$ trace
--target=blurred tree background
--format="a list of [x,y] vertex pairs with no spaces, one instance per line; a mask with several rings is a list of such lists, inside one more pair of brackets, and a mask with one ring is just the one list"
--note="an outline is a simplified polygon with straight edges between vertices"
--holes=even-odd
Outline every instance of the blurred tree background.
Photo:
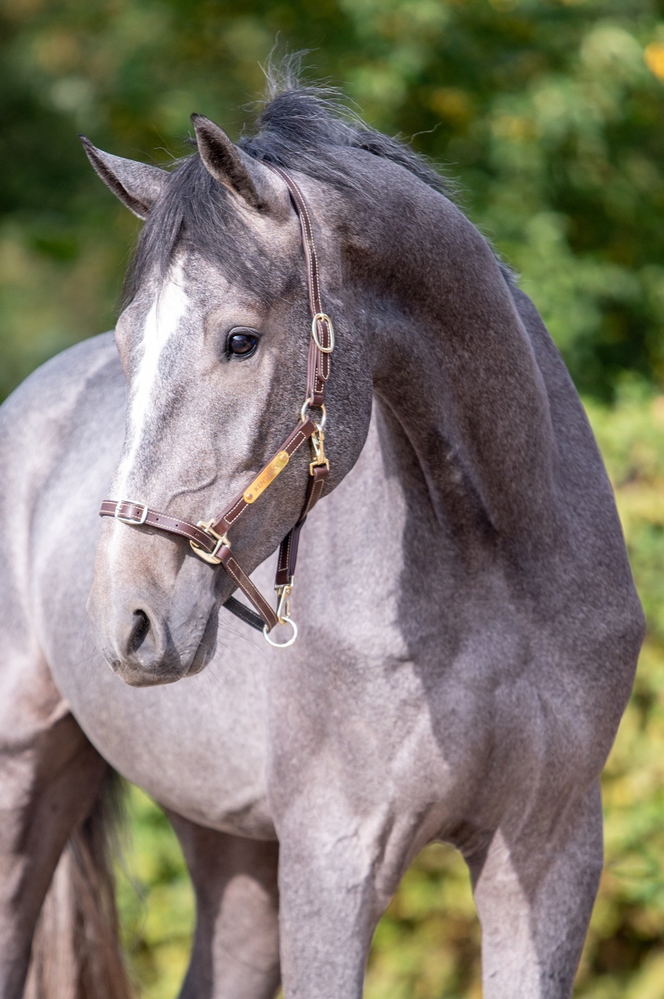
[[[261,67],[276,41],[291,50],[307,48],[312,77],[339,84],[373,126],[409,139],[461,182],[461,205],[517,271],[544,317],[583,395],[615,485],[649,629],[636,688],[604,778],[608,862],[578,980],[578,995],[588,999],[664,999],[664,571],[664,108],[664,3],[649,0],[89,0],[0,0],[0,393],[0,399],[40,362],[77,340],[113,325],[122,277],[138,225],[93,176],[75,136],[80,131],[113,153],[163,164],[182,153],[191,111],[207,114],[237,136],[253,119],[249,105],[263,90]],[[441,846],[427,849],[412,869],[377,931],[367,982],[368,999],[479,999],[478,930],[463,864],[453,852]],[[135,788],[130,795],[134,843],[118,888],[128,957],[144,999],[173,997],[184,969],[193,917],[191,894],[179,851],[164,818]]]

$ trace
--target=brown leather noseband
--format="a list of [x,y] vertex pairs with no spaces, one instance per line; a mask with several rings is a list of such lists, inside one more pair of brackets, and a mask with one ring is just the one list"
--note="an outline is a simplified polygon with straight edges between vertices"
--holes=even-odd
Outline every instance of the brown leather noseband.
[[[293,179],[281,168],[265,163],[285,181],[300,224],[307,274],[308,297],[311,316],[311,335],[308,355],[306,395],[299,421],[275,454],[245,490],[230,503],[216,520],[199,521],[197,525],[152,509],[145,504],[127,500],[103,500],[99,516],[109,516],[135,527],[146,526],[187,538],[196,555],[214,565],[221,565],[233,581],[255,607],[256,613],[232,596],[223,605],[247,623],[263,632],[267,641],[275,647],[286,647],[293,644],[297,636],[297,627],[290,617],[289,599],[293,586],[300,532],[308,514],[322,495],[329,470],[329,462],[324,452],[325,388],[330,372],[330,356],[334,348],[334,329],[329,316],[323,311],[320,293],[319,270],[310,214],[305,199]],[[228,533],[249,506],[253,504],[289,462],[291,458],[307,441],[311,442],[312,452],[304,504],[297,522],[281,543],[276,573],[277,609],[273,609],[246,574],[232,552]],[[284,643],[273,642],[268,633],[277,625],[289,623],[292,628],[292,636]],[[308,416],[309,408],[321,409],[321,418],[317,423]]]

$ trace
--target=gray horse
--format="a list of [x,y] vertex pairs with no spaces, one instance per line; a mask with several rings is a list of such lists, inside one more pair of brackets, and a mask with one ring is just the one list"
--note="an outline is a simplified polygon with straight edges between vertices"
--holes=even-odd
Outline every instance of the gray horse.
[[[1,784],[0,995],[3,999],[122,999],[127,993],[115,947],[110,880],[101,835],[108,774],[116,771],[145,788],[167,811],[183,846],[197,898],[197,925],[182,999],[270,999],[282,982],[287,999],[358,999],[373,931],[409,863],[426,844],[442,839],[463,852],[481,922],[484,999],[565,999],[570,993],[603,863],[599,778],[630,690],[644,626],[609,482],[577,394],[537,312],[426,164],[405,147],[350,119],[314,91],[290,87],[266,104],[255,135],[234,145],[214,123],[195,115],[197,151],[168,172],[86,147],[96,171],[126,206],[145,220],[116,331],[75,346],[36,372],[4,405],[0,421]],[[324,494],[303,531],[292,613],[300,628],[296,644],[276,650],[224,608],[235,582],[175,535],[97,515],[103,498],[126,498],[190,521],[214,517],[263,467],[298,418],[306,382],[310,319],[299,222],[285,183],[267,164],[284,167],[307,197],[318,252],[323,300],[337,332],[327,396],[326,452],[331,464]],[[236,527],[232,547],[260,587],[270,586],[270,556],[300,516],[311,457],[303,446]]]

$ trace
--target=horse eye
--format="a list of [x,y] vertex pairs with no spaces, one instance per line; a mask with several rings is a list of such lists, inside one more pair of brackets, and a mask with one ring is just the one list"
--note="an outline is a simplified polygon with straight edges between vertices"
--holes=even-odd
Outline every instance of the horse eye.
[[258,334],[248,329],[238,329],[236,328],[229,333],[227,344],[228,354],[244,358],[252,355],[256,350],[259,340]]

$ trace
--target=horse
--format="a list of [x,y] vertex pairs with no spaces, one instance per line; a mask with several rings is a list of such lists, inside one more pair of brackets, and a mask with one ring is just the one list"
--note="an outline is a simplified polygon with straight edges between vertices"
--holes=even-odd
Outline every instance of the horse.
[[[481,931],[484,999],[568,999],[603,867],[600,775],[631,689],[644,623],[607,474],[573,383],[535,307],[485,238],[457,206],[448,182],[408,146],[371,129],[323,91],[289,81],[267,99],[253,132],[235,143],[210,119],[193,115],[195,150],[168,170],[111,155],[84,141],[91,164],[112,192],[143,222],[116,329],[67,350],[31,375],[0,410],[1,797],[0,997],[125,999],[129,992],[119,956],[107,839],[117,773],[145,789],[164,808],[182,845],[196,896],[197,926],[181,999],[271,999],[282,985],[286,999],[360,999],[373,930],[412,860],[427,843],[452,843],[468,865]],[[290,538],[289,569],[305,515],[298,568],[279,587],[276,611],[265,598],[278,545]]]

